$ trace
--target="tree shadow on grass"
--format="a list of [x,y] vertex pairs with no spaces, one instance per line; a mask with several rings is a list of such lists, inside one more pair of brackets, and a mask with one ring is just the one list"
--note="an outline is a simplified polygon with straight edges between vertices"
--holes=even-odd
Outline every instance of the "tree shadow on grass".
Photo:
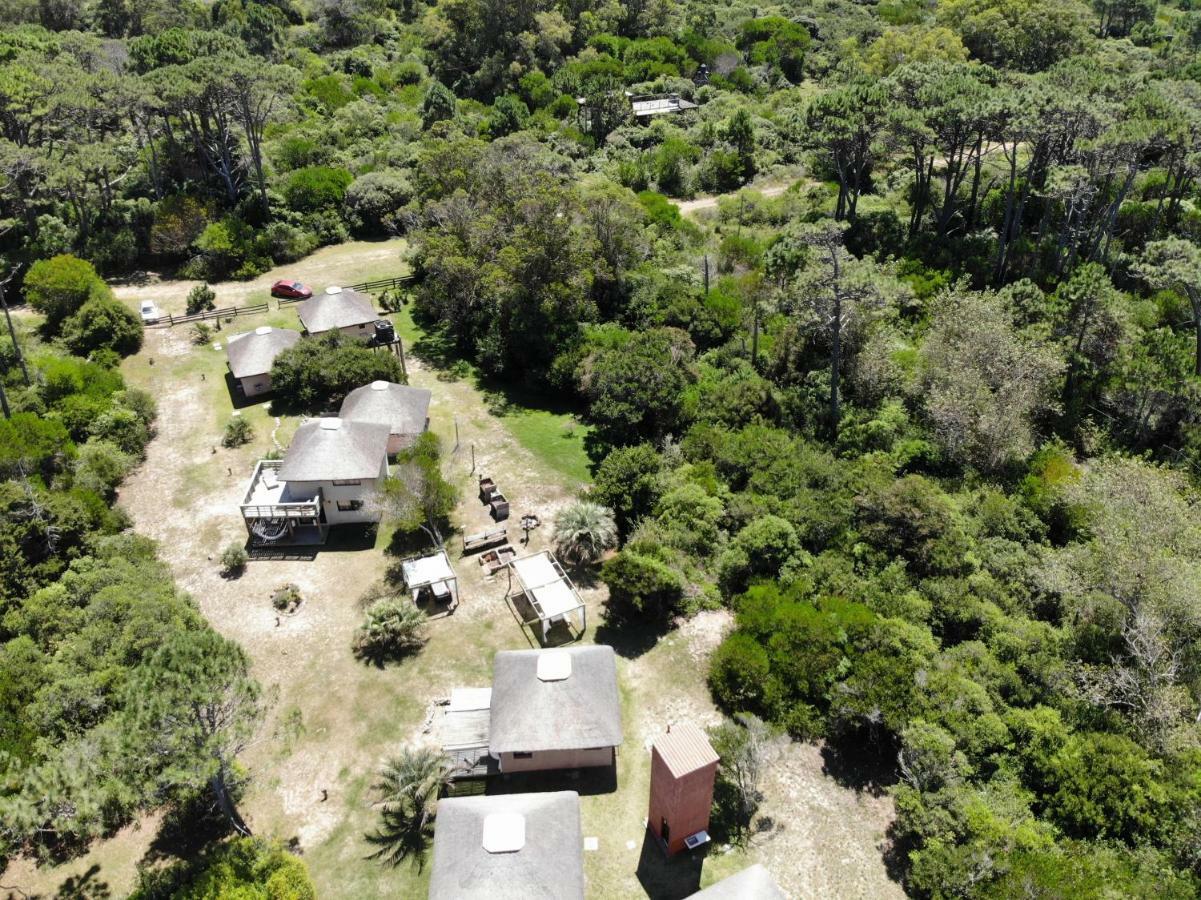
[[188,860],[196,858],[204,849],[231,834],[231,829],[228,819],[219,811],[208,792],[203,792],[193,798],[169,809],[142,859],[142,864],[146,865],[162,863],[174,860]]
[[873,739],[865,730],[858,729],[846,733],[833,736],[822,747],[823,773],[840,785],[860,793],[866,793],[873,797],[882,797],[898,780],[896,769],[896,748],[890,740]]
[[636,659],[652,649],[671,629],[671,622],[659,622],[652,620],[642,620],[614,616],[607,609],[603,621],[595,630],[596,643],[610,645],[618,655],[628,659]]

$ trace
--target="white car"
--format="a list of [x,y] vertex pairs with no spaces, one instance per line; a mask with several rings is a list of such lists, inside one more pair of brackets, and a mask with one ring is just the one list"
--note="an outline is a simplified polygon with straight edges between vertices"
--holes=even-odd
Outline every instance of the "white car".
[[153,324],[158,322],[162,316],[161,312],[152,301],[143,301],[140,308],[140,312],[141,318],[144,324]]

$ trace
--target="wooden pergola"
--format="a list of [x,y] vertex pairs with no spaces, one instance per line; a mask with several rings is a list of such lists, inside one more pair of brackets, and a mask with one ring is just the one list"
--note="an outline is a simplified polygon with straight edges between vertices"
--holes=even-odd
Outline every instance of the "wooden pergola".
[[509,575],[506,599],[513,606],[512,599],[519,594],[524,595],[534,613],[534,617],[521,621],[523,627],[539,623],[544,642],[551,626],[558,621],[569,625],[573,615],[578,618],[580,635],[587,630],[586,607],[569,577],[552,553],[546,550],[514,560],[507,565]]

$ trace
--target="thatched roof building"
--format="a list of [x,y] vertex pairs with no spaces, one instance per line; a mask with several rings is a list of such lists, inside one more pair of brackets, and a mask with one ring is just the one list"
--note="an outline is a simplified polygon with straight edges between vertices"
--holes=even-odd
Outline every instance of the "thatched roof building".
[[357,422],[346,422],[334,417],[307,421],[300,426],[292,440],[279,471],[279,478],[287,482],[361,481],[380,477],[382,468],[386,473],[387,442],[389,434],[386,426]]
[[340,416],[343,420],[386,425],[390,430],[389,453],[395,453],[412,444],[415,439],[427,430],[429,421],[428,413],[432,395],[430,390],[384,381],[376,381],[348,393],[341,407]]
[[533,794],[513,794],[442,799],[438,804],[429,895],[432,900],[583,900],[584,884],[579,796],[573,791]]
[[370,295],[349,289],[330,287],[324,293],[315,295],[298,306],[298,315],[302,325],[309,334],[319,334],[335,330],[351,333],[374,334],[369,328],[378,318]]

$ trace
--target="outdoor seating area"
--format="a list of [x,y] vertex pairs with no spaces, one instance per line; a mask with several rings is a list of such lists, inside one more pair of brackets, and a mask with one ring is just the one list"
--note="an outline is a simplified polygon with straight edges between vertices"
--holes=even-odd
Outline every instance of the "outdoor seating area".
[[502,546],[484,553],[477,558],[486,576],[491,576],[510,563],[516,558],[516,550],[507,543]]
[[410,594],[415,604],[430,603],[438,605],[448,604],[448,612],[458,606],[458,582],[445,550],[440,550],[433,554],[413,557],[402,561],[401,568],[405,588]]
[[479,490],[478,495],[481,503],[489,507],[490,514],[494,520],[498,522],[506,520],[509,515],[509,502],[494,481],[490,477],[481,476],[479,480]]
[[507,527],[502,526],[463,536],[463,553],[472,552],[499,544],[507,544]]
[[509,581],[506,599],[516,609],[518,598],[524,598],[524,602],[532,612],[532,616],[524,619],[519,611],[518,616],[523,627],[538,625],[544,644],[553,625],[562,623],[570,630],[574,619],[578,626],[578,633],[572,636],[577,639],[587,630],[587,614],[586,607],[570,578],[551,551],[544,551],[514,560],[508,565]]

